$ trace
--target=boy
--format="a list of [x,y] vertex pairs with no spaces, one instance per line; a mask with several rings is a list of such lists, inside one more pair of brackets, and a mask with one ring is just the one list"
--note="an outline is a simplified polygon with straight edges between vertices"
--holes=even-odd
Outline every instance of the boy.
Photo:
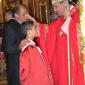
[[21,85],[53,85],[53,82],[51,78],[51,74],[49,75],[48,69],[43,58],[42,53],[39,47],[36,46],[34,41],[32,40],[37,36],[37,32],[34,24],[32,23],[34,22],[25,21],[27,22],[22,23],[22,29],[23,33],[27,35],[26,38],[28,40],[28,44],[23,48],[20,56],[20,81]]

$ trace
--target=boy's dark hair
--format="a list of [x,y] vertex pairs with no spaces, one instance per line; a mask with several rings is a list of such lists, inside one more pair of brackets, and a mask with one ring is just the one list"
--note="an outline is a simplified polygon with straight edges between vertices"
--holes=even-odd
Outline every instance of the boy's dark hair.
[[30,30],[32,30],[33,25],[33,21],[26,21],[21,24],[21,29],[23,33],[23,34],[27,35],[27,31]]

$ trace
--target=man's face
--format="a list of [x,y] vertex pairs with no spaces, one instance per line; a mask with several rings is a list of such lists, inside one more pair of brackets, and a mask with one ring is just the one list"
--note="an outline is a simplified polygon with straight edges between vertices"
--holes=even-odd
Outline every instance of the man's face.
[[20,22],[23,22],[27,20],[26,17],[28,13],[28,11],[25,7],[21,6],[20,11],[17,15],[17,19],[18,18]]
[[31,34],[34,38],[35,37],[37,36],[37,31],[35,27],[35,25],[32,27]]
[[56,3],[54,6],[53,4],[54,10],[59,16],[63,16],[64,14],[64,9],[65,9],[63,4],[59,3]]

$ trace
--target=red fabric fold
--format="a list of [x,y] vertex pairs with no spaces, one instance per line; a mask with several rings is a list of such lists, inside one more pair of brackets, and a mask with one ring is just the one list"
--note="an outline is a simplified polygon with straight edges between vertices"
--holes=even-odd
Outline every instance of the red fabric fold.
[[[67,53],[68,55],[67,44],[67,35],[63,33],[63,34],[60,38],[59,34],[61,30],[61,27],[64,22],[65,21],[63,17],[62,17],[58,19],[49,25],[49,30],[46,42],[46,46],[48,58],[51,68],[55,84],[56,85],[68,85],[68,57]],[[70,64],[71,70],[71,85],[73,84],[74,85],[84,85],[84,79],[83,68],[81,64],[80,65],[79,57],[80,57],[79,53],[78,42],[77,33],[77,29],[76,25],[79,24],[80,24],[79,10],[75,8],[75,10],[74,12],[72,8],[71,12],[72,20],[71,20],[69,28],[70,40],[70,60],[71,66]]]
[[31,46],[27,47],[22,53],[21,51],[20,58],[20,85],[51,85],[51,83],[49,79],[47,68],[44,62],[41,57],[39,52],[38,52],[37,48],[33,46]]

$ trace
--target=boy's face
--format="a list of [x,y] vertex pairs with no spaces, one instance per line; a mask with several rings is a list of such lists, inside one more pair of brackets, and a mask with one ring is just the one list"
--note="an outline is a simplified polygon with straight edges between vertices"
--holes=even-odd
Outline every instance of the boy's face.
[[37,31],[34,25],[32,28],[32,30],[30,30],[30,35],[29,33],[28,31],[29,36],[31,36],[33,38],[37,36]]

